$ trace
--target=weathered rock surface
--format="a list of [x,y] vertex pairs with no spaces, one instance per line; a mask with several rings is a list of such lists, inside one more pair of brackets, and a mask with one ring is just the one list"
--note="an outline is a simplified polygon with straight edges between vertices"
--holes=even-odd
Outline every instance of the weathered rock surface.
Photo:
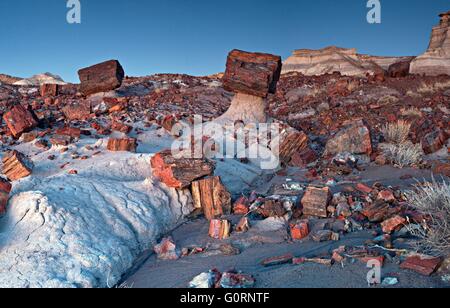
[[212,175],[214,171],[214,164],[206,159],[193,159],[182,158],[178,159],[173,157],[171,152],[169,149],[168,151],[164,151],[157,154],[151,159],[151,164],[154,176],[158,178],[169,187],[176,188],[186,188],[194,181],[203,177]]
[[223,84],[225,89],[233,92],[242,93],[265,98],[270,93],[275,93],[276,89],[276,85],[280,77],[282,66],[281,57],[268,54],[256,53],[251,53],[238,50],[232,50],[228,56],[225,74],[223,78]]
[[339,132],[336,136],[329,140],[326,146],[326,150],[325,155],[332,155],[341,153],[346,152],[356,154],[363,154],[370,155],[372,152],[372,144],[370,132],[369,128],[365,125],[363,121],[357,121],[347,125],[346,127]]
[[97,93],[102,92],[107,92],[119,88],[125,75],[123,68],[117,60],[110,60],[90,67],[79,70],[78,74],[81,82],[80,91],[86,96]]
[[14,137],[17,138],[23,133],[29,131],[38,125],[38,123],[33,113],[25,108],[25,107],[19,104],[11,108],[11,110],[4,115],[3,118],[11,132]]
[[450,75],[450,12],[440,14],[440,24],[433,28],[430,43],[427,51],[412,61],[410,72],[414,74],[433,76],[444,74]]
[[215,218],[219,218],[224,215],[229,215],[231,212],[231,195],[222,183],[219,177],[211,177],[198,181],[193,182],[191,190],[195,208],[202,209],[206,219],[211,220]]
[[3,165],[2,171],[11,181],[15,181],[23,178],[28,176],[32,173],[33,165],[22,153],[16,151],[12,151],[6,154],[2,161]]
[[388,70],[389,66],[395,63],[406,59],[407,57],[403,58],[395,57],[379,57],[357,54],[356,49],[348,49],[333,46],[318,50],[303,49],[294,51],[293,55],[287,59],[283,64],[283,73],[298,72],[308,76],[317,75],[321,75],[335,72],[339,72],[343,75],[348,76],[366,76],[367,73],[374,74]]

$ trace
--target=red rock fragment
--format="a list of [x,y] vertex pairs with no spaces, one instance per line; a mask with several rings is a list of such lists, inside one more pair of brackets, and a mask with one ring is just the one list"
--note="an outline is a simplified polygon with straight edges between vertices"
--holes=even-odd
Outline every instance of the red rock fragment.
[[399,268],[412,270],[425,276],[429,276],[433,274],[438,268],[442,261],[440,258],[436,258],[425,256],[420,256],[411,256],[406,259],[400,266]]
[[431,154],[436,152],[442,149],[449,138],[448,134],[445,131],[441,130],[436,130],[426,135],[422,140],[422,146],[425,153],[426,154]]
[[169,149],[168,151],[164,151],[157,154],[151,159],[151,166],[153,170],[153,175],[161,180],[165,184],[170,187],[179,189],[188,187],[193,181],[206,176],[211,176],[213,173],[215,168],[215,164],[205,159],[197,159],[177,158],[173,157],[171,152]]
[[294,257],[292,254],[288,254],[286,255],[268,258],[262,261],[261,264],[262,265],[265,267],[275,266],[280,265],[291,263],[293,262]]
[[169,237],[170,238],[164,238],[159,244],[154,247],[154,250],[157,255],[158,259],[165,260],[176,260],[180,258],[180,253],[181,252],[177,251],[176,245],[173,240],[173,239]]
[[8,181],[0,177],[0,215],[2,215],[6,212],[7,204],[9,199],[9,195],[11,191],[12,187],[11,183]]
[[3,172],[11,181],[15,181],[31,175],[32,171],[33,165],[22,153],[16,151],[12,151],[7,153],[3,159]]
[[44,84],[40,86],[40,95],[43,97],[53,96],[57,96],[58,94],[58,90],[59,86],[56,84]]
[[221,240],[229,238],[231,230],[231,224],[229,221],[225,220],[214,219],[210,221],[209,236],[212,238],[216,239]]
[[311,186],[309,186],[306,191],[301,201],[303,207],[303,211],[304,215],[321,217],[325,218],[328,216],[327,209],[329,203],[332,197],[330,189],[327,187],[323,188],[319,188]]
[[249,211],[249,206],[250,206],[248,198],[244,197],[241,197],[234,203],[233,208],[233,213],[236,215],[247,215]]
[[292,223],[290,226],[292,240],[301,240],[305,238],[309,235],[309,231],[308,222],[306,221],[302,221],[297,223]]
[[108,142],[107,150],[108,149],[109,151],[120,152],[118,151],[132,152],[136,152],[137,146],[137,139],[133,138],[124,138],[120,139],[110,138]]
[[37,126],[38,122],[34,114],[23,106],[19,104],[12,107],[10,111],[4,114],[3,118],[8,127],[12,134],[15,138],[19,138],[23,132],[28,132]]
[[402,217],[397,215],[398,216],[394,216],[394,217],[384,221],[381,225],[384,233],[389,234],[391,233],[399,227],[405,224],[406,223],[406,219]]

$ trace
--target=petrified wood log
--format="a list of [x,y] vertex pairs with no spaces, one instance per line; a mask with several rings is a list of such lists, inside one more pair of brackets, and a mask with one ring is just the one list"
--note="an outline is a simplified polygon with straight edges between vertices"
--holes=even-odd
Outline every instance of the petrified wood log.
[[276,93],[276,86],[281,74],[282,64],[281,57],[273,55],[260,53],[251,53],[238,50],[234,50],[229,53],[227,61],[226,70],[223,80],[224,88],[229,91],[246,94],[266,98],[269,93]]
[[117,60],[110,60],[90,67],[79,70],[78,72],[81,83],[80,89],[81,93],[85,96],[101,92],[107,92],[116,89],[121,86],[123,79],[125,74],[123,68]]
[[131,152],[135,153],[137,148],[137,139],[133,138],[124,138],[120,139],[110,138],[107,147],[109,151],[119,152],[117,151]]
[[308,136],[303,132],[298,131],[294,130],[289,132],[285,136],[281,138],[280,147],[280,161],[286,165],[290,163],[295,154],[304,151],[308,146]]
[[19,104],[12,107],[11,110],[4,115],[3,118],[8,127],[15,138],[19,138],[22,133],[29,131],[38,125],[38,122],[34,114],[23,106]]
[[303,206],[303,214],[310,216],[315,216],[325,218],[328,216],[327,209],[329,203],[332,197],[330,189],[328,187],[322,188],[318,188],[311,186],[307,188],[307,189],[303,198],[301,202]]
[[215,219],[210,221],[209,235],[210,237],[215,239],[222,240],[228,238],[230,235],[231,228],[231,224],[229,221],[225,220],[219,220]]
[[3,172],[11,181],[15,181],[28,176],[32,173],[33,164],[21,153],[17,151],[12,151],[7,153],[3,159]]
[[153,175],[158,178],[169,187],[181,189],[190,186],[192,182],[203,177],[213,175],[215,167],[214,163],[208,160],[204,159],[177,158],[173,157],[171,151],[167,150],[156,154],[151,160],[151,166],[153,169]]
[[212,177],[201,180],[192,182],[192,194],[195,208],[202,208],[205,216],[209,220],[220,217],[223,215],[227,215],[231,213],[231,195],[222,183],[220,177]]

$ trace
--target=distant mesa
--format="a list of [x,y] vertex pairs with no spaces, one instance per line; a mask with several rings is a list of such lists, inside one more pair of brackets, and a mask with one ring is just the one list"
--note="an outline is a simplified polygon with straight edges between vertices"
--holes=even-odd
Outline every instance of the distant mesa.
[[397,62],[411,61],[414,57],[386,57],[358,54],[356,49],[350,49],[331,46],[319,50],[303,49],[294,51],[292,56],[287,59],[283,65],[283,73],[298,72],[308,76],[339,72],[343,75],[350,76],[365,76],[368,74],[375,74],[388,71],[389,67]]
[[45,84],[53,84],[64,85],[66,84],[62,78],[60,76],[49,73],[43,73],[45,74],[40,74],[24,79],[14,82],[13,85],[24,86],[39,86]]
[[410,72],[413,74],[422,74],[434,76],[444,74],[450,75],[450,11],[445,13],[440,14],[440,24],[433,28],[430,43],[427,51],[422,55],[416,58],[411,64],[411,68]]
[[0,83],[5,84],[11,85],[18,81],[22,80],[22,78],[15,77],[8,75],[4,74],[0,74]]

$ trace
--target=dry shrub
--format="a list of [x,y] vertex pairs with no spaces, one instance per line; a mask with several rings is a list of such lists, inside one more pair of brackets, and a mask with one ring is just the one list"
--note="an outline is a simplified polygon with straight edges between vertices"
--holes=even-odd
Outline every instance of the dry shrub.
[[411,128],[411,124],[406,121],[401,120],[396,123],[390,123],[384,126],[381,130],[386,142],[388,143],[395,144],[399,144],[404,143],[408,141],[409,133]]
[[412,233],[420,239],[417,242],[419,250],[430,254],[446,256],[450,254],[450,186],[447,182],[439,183],[433,179],[433,181],[417,186],[415,190],[406,193],[409,203],[414,207],[429,217],[429,220],[423,222],[422,228],[411,230]]
[[421,84],[417,89],[417,92],[421,94],[427,94],[434,93],[450,88],[450,80],[443,82],[437,82],[430,84],[423,82]]
[[422,117],[423,115],[422,111],[415,107],[411,107],[406,109],[405,108],[401,109],[401,115],[403,116],[418,117]]
[[421,161],[424,153],[420,144],[414,144],[410,141],[398,144],[385,143],[380,145],[383,154],[388,161],[398,167],[401,168],[418,165]]

